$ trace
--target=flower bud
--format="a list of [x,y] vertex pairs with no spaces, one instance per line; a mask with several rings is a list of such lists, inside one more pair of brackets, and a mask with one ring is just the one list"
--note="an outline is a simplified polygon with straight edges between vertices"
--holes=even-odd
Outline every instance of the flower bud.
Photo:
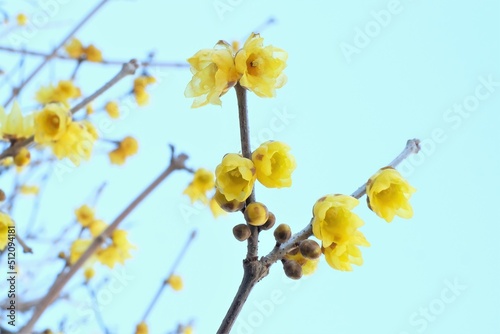
[[3,202],[6,198],[6,196],[3,190],[1,188],[0,191],[0,202]]
[[236,225],[233,229],[233,234],[236,239],[240,241],[244,241],[248,239],[250,237],[251,233],[250,229],[247,224],[238,224],[240,225]]
[[216,201],[223,210],[227,212],[234,212],[239,211],[244,207],[245,203],[246,202],[240,202],[236,200],[228,201],[224,195],[217,190],[214,196],[215,201]]
[[283,243],[289,240],[292,234],[290,226],[286,224],[281,224],[275,229],[274,234],[275,240],[279,243]]
[[291,260],[285,260],[283,264],[283,268],[286,275],[288,277],[292,279],[300,279],[302,276],[302,268],[300,264],[295,261]]
[[264,230],[268,230],[272,228],[275,224],[276,219],[275,215],[271,212],[269,212],[269,216],[265,224],[261,226],[261,229]]
[[257,202],[256,202],[249,204],[246,208],[244,214],[245,219],[249,225],[258,226],[264,225],[267,221],[269,217],[269,213],[267,208],[264,204]]
[[300,251],[302,255],[306,258],[311,259],[316,259],[320,257],[322,253],[321,248],[317,242],[313,240],[307,239],[308,240],[303,240],[300,244]]
[[31,158],[29,150],[25,147],[24,147],[19,150],[19,152],[15,155],[14,160],[14,162],[16,166],[21,167],[25,166],[30,163]]

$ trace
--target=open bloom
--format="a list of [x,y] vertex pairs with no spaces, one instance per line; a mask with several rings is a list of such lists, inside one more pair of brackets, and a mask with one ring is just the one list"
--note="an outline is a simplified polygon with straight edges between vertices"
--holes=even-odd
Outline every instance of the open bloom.
[[73,38],[69,43],[65,45],[65,50],[71,58],[75,58],[76,59],[80,58],[85,59],[91,62],[101,62],[103,59],[101,51],[93,45],[91,43],[88,47],[84,47],[80,40]]
[[81,90],[77,87],[74,84],[71,80],[60,80],[57,86],[50,85],[41,87],[36,94],[36,100],[42,104],[46,104],[56,102],[60,102],[66,104],[69,99],[75,99],[81,96]]
[[235,64],[237,72],[242,75],[240,79],[240,85],[252,91],[260,97],[274,97],[276,89],[282,87],[286,82],[286,75],[282,72],[286,66],[287,55],[286,51],[271,45],[263,47],[263,38],[258,34],[252,33],[245,43],[242,49],[235,55]]
[[138,143],[136,139],[127,135],[119,144],[119,146],[108,154],[112,164],[123,165],[125,162],[127,157],[134,155],[138,152]]
[[1,105],[0,107],[0,136],[4,139],[10,140],[11,139],[27,138],[34,134],[34,115],[32,114],[25,116],[24,117],[19,106],[17,102],[14,102],[11,111],[7,116],[4,109]]
[[208,201],[206,193],[214,188],[215,184],[214,175],[211,171],[201,168],[195,172],[193,181],[189,185],[184,191],[183,193],[189,196],[192,204],[198,200],[202,201],[203,203],[207,203]]
[[59,140],[66,132],[68,127],[72,120],[72,115],[68,108],[64,105],[60,103],[50,103],[45,106],[43,110],[35,114],[35,134],[34,139],[36,143],[44,144]]
[[416,191],[401,175],[398,171],[390,167],[387,167],[380,170],[368,180],[366,191],[369,208],[386,221],[391,222],[396,215],[400,217],[410,219],[413,215],[413,210],[409,202],[411,195]]
[[116,263],[124,264],[125,260],[131,258],[131,254],[128,252],[135,247],[127,240],[127,232],[123,230],[115,230],[112,234],[111,239],[113,243],[106,248],[101,250],[97,253],[97,258],[102,264],[106,265],[110,268],[113,268]]
[[269,188],[273,188],[290,187],[292,183],[291,175],[296,167],[295,158],[289,153],[290,147],[284,143],[277,141],[269,141],[264,143],[255,150],[252,155],[252,160],[256,167],[257,179],[265,186]]
[[351,196],[341,195],[327,195],[316,202],[313,209],[313,217],[312,226],[314,236],[322,241],[325,257],[329,265],[334,268],[340,270],[352,270],[350,264],[362,265],[361,253],[357,246],[369,246],[368,242],[358,228],[364,224],[362,220],[355,214],[351,210],[358,205],[359,201]]
[[220,97],[224,94],[237,83],[239,76],[235,68],[232,47],[224,41],[219,41],[216,45],[214,49],[204,49],[199,51],[192,57],[188,59],[193,76],[185,90],[185,96],[191,98],[195,98],[192,105],[193,108],[203,106],[209,103],[217,105],[221,105]]
[[93,150],[93,146],[96,139],[95,130],[90,122],[84,121],[79,122],[71,122],[62,136],[57,140],[48,144],[52,149],[54,154],[58,159],[69,158],[75,165],[79,165],[82,159],[89,160]]
[[87,205],[82,205],[81,207],[75,210],[75,214],[78,222],[84,227],[86,227],[95,219],[94,214],[94,210]]
[[235,200],[242,202],[246,200],[252,192],[256,177],[255,167],[252,161],[237,154],[226,154],[221,163],[217,166],[215,174],[216,174],[216,186],[220,193],[229,201]]

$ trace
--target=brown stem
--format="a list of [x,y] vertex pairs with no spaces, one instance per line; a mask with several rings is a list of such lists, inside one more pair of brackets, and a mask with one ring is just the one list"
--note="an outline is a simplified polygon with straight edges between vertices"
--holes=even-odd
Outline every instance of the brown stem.
[[8,105],[19,93],[41,70],[57,53],[80,28],[109,0],[102,0],[97,6],[93,8],[91,12],[86,15],[71,31],[52,51],[42,62],[19,86],[14,88],[12,94],[4,104],[4,107],[7,107]]
[[259,281],[268,274],[268,267],[264,266],[260,261],[251,261],[247,259],[243,262],[244,270],[244,274],[242,281],[230,307],[217,332],[217,334],[225,334],[229,333],[254,286]]
[[[52,56],[49,54],[37,51],[21,49],[17,49],[10,47],[0,46],[0,51],[13,52],[11,53],[23,54],[32,56],[36,56],[46,58],[55,58],[63,60],[85,62],[90,62],[86,59],[82,58],[71,58],[71,57],[59,54]],[[169,67],[188,68],[190,65],[186,62],[161,62],[143,61],[139,63],[141,67]],[[121,60],[104,60],[95,64],[110,65],[120,65],[125,62]]]
[[127,216],[164,180],[174,171],[184,169],[187,156],[183,154],[175,156],[172,145],[172,158],[170,163],[166,170],[162,173],[140,194],[136,197],[100,235],[96,237],[87,249],[73,265],[69,267],[69,270],[57,277],[53,284],[47,293],[36,307],[31,318],[19,332],[21,334],[33,332],[33,327],[44,312],[48,307],[57,297],[68,282],[73,276],[83,265],[98,249],[101,245],[112,233]]
[[[127,76],[134,74],[138,67],[137,62],[134,58],[127,63],[123,64],[122,68],[119,73],[103,86],[91,95],[80,102],[71,109],[71,113],[74,114],[103,93],[122,79]],[[21,148],[33,143],[34,139],[34,135],[30,137],[25,139],[17,142],[5,150],[0,154],[0,160],[10,156],[14,156]]]

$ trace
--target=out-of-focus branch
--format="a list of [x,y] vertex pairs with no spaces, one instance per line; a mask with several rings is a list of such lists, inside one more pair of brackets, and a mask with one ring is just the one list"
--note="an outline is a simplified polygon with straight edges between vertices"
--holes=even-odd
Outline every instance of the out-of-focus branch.
[[6,108],[9,104],[30,81],[37,75],[52,58],[56,56],[58,52],[70,39],[101,7],[110,0],[102,0],[98,5],[91,10],[66,36],[63,39],[42,62],[39,66],[35,68],[31,74],[17,87],[14,88],[11,95],[4,104]]
[[[74,114],[103,93],[122,79],[127,76],[134,74],[138,67],[137,61],[134,58],[127,63],[123,64],[122,68],[119,73],[103,86],[91,95],[80,102],[71,109],[71,113]],[[11,146],[5,150],[0,154],[0,160],[10,156],[14,156],[21,148],[33,143],[35,137],[31,136],[31,137],[18,142]]]
[[74,275],[93,254],[98,250],[101,245],[130,213],[160,184],[173,172],[177,170],[181,170],[185,169],[185,162],[189,156],[183,154],[175,155],[173,146],[171,146],[172,153],[172,157],[169,165],[164,172],[159,175],[151,184],[128,205],[122,212],[100,235],[96,237],[87,249],[74,264],[69,267],[67,271],[60,274],[56,279],[47,293],[36,307],[31,318],[19,332],[21,334],[28,333],[32,333],[34,326],[38,320],[51,303],[55,300],[65,286]]
[[[190,65],[186,62],[149,61],[143,61],[138,63],[142,67],[167,67],[188,68]],[[47,58],[52,56],[49,54],[37,51],[22,49],[18,49],[4,46],[0,46],[0,51],[22,54]],[[72,58],[65,55],[57,54],[51,57],[63,60],[72,61],[89,62],[89,60],[83,59]],[[121,60],[104,60],[95,64],[110,65],[120,65],[125,62]]]

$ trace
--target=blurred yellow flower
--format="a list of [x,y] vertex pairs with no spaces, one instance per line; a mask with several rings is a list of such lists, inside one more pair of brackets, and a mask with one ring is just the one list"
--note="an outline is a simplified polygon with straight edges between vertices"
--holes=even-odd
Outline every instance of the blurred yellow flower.
[[108,226],[104,221],[100,220],[92,220],[87,226],[92,236],[95,237],[99,236],[107,227]]
[[235,200],[242,202],[248,198],[252,192],[256,177],[255,167],[253,163],[250,159],[245,158],[238,154],[226,154],[221,163],[217,166],[215,174],[216,174],[216,186],[220,193],[229,201]]
[[127,157],[134,155],[138,152],[138,143],[136,139],[132,137],[127,136],[120,142],[118,147],[114,150],[109,153],[109,157],[112,164],[123,165],[125,162]]
[[147,334],[149,333],[147,324],[145,322],[141,322],[136,326],[136,330],[135,334]]
[[28,19],[26,15],[22,13],[19,13],[16,18],[17,23],[19,26],[23,26],[27,24],[28,20]]
[[257,95],[261,97],[275,97],[275,89],[280,88],[285,84],[287,79],[283,71],[286,66],[287,54],[284,50],[270,45],[265,47],[263,45],[263,38],[258,34],[252,33],[245,43],[242,49],[235,55],[235,63],[236,69],[241,76],[239,83],[244,87],[252,91]]
[[77,59],[82,57],[84,54],[84,48],[81,42],[76,38],[72,38],[70,42],[64,46],[65,50],[68,53],[69,57]]
[[185,90],[185,96],[189,98],[195,98],[192,105],[192,108],[200,107],[209,104],[221,105],[220,97],[224,94],[237,83],[239,76],[235,69],[232,46],[223,41],[219,41],[216,45],[214,49],[204,49],[198,52],[192,57],[188,59],[193,77],[189,83]]
[[95,276],[95,270],[91,267],[87,267],[89,268],[85,268],[84,273],[85,280],[88,282],[89,281]]
[[9,227],[14,226],[14,223],[8,214],[1,212],[0,213],[0,250],[4,250],[8,243],[9,233]]
[[95,220],[94,214],[94,210],[87,205],[82,205],[82,206],[75,210],[75,213],[77,221],[84,227],[90,226],[88,225]]
[[103,59],[101,51],[92,44],[91,44],[86,48],[85,48],[84,52],[86,56],[86,59],[91,62],[102,62]]
[[14,158],[14,164],[19,167],[23,167],[29,164],[31,160],[31,156],[30,152],[26,147],[22,147],[17,153]]
[[36,143],[45,144],[61,139],[63,135],[65,135],[72,120],[72,114],[66,106],[60,103],[49,103],[40,111],[35,114],[35,134],[34,139]]
[[268,141],[259,146],[252,154],[252,160],[255,165],[258,181],[268,188],[273,188],[290,187],[292,184],[291,176],[296,167],[296,163],[294,158],[290,153],[290,147],[284,143],[277,141]]
[[110,101],[105,105],[105,109],[108,114],[110,117],[115,119],[119,118],[120,114],[118,103],[114,101]]
[[39,192],[39,188],[38,186],[30,185],[32,186],[26,185],[21,185],[21,186],[19,189],[20,193],[24,195],[37,195]]
[[182,278],[178,275],[172,275],[168,278],[167,282],[172,288],[173,290],[178,291],[182,290],[183,288],[183,282]]
[[43,86],[37,91],[35,99],[40,103],[45,105],[49,103],[60,102],[66,104],[68,107],[68,99],[75,99],[81,96],[81,92],[80,88],[76,87],[71,80],[60,80],[57,86],[50,85],[48,86]]
[[66,130],[62,136],[57,140],[49,144],[54,154],[58,159],[69,158],[74,164],[78,166],[82,159],[89,160],[93,150],[93,146],[96,139],[95,134],[89,131],[89,123],[84,121],[80,122],[73,122],[68,125]]
[[203,203],[207,203],[208,201],[206,193],[214,188],[215,184],[214,175],[211,171],[201,168],[195,172],[193,180],[186,189],[182,192],[190,197],[192,204],[198,200],[202,201]]
[[78,261],[78,260],[81,256],[88,248],[92,242],[92,240],[88,239],[76,239],[72,244],[70,248],[70,255],[69,262],[71,265]]
[[228,213],[223,209],[222,209],[220,205],[218,203],[214,195],[210,200],[209,204],[210,208],[211,211],[215,219],[222,215],[226,215]]
[[32,114],[25,116],[24,117],[22,113],[18,103],[15,101],[13,104],[11,111],[7,116],[4,109],[1,105],[0,108],[0,134],[2,138],[8,140],[12,139],[27,138],[34,134],[34,115]]
[[411,195],[416,191],[401,175],[398,171],[390,167],[387,167],[380,170],[370,178],[367,184],[366,190],[369,208],[379,216],[390,223],[396,215],[402,218],[410,219],[413,215],[413,210],[409,202]]
[[138,76],[134,81],[133,90],[136,101],[139,106],[143,106],[147,104],[149,101],[149,95],[147,91],[146,90],[147,86],[152,84],[156,82],[155,78],[151,76]]

